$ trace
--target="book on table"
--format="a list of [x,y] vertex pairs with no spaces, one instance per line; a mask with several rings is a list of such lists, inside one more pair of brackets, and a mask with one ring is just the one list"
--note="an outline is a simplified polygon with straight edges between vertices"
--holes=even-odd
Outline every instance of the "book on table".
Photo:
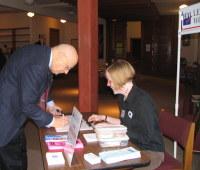
[[45,142],[62,142],[67,141],[68,137],[68,135],[59,135],[51,134],[47,134],[47,136],[46,134],[44,138]]
[[[63,152],[65,149],[65,151],[70,150],[70,144],[66,141],[54,141],[48,142],[49,141],[45,142],[47,146],[48,150],[49,151],[54,152],[58,151]],[[81,140],[79,139],[77,139],[75,147],[75,149],[79,148],[83,148],[84,146]]]

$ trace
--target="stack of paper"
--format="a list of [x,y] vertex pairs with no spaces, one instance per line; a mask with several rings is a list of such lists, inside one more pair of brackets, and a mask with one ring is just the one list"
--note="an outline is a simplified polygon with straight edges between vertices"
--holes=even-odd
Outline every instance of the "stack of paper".
[[141,156],[140,151],[135,149],[136,148],[130,147],[125,148],[116,150],[115,150],[100,152],[99,155],[104,162],[108,164],[114,163],[122,161],[131,159],[140,158]]
[[122,125],[116,125],[105,123],[100,123],[96,125],[94,125],[97,138],[101,147],[111,147],[122,146],[126,146],[128,143],[129,138],[126,133],[127,133],[127,127],[126,127]]
[[95,131],[97,135],[97,138],[105,139],[118,137],[122,137],[126,135],[127,131],[127,127],[126,127],[122,125],[115,125],[111,124],[103,125],[97,125],[99,124],[95,125]]
[[45,135],[45,142],[60,142],[67,141],[68,137],[67,135],[54,135],[49,134]]

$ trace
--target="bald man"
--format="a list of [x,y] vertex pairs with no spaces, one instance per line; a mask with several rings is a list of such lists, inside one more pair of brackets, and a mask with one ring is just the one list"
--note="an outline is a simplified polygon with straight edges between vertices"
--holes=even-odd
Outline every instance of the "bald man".
[[29,45],[19,49],[14,52],[0,74],[0,170],[27,170],[26,142],[23,129],[23,126],[27,119],[31,119],[40,127],[61,127],[68,123],[67,118],[60,116],[53,116],[59,114],[58,110],[60,109],[54,102],[50,101],[44,111],[38,104],[42,95],[50,88],[52,81],[52,74],[59,74],[63,73],[66,74],[78,63],[78,56],[74,47],[67,44],[62,44],[51,48],[46,46],[34,45]]

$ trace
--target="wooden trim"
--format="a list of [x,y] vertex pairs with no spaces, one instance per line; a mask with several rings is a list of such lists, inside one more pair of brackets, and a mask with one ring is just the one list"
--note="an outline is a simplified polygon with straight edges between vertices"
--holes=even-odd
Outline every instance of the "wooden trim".
[[183,167],[183,170],[192,170],[192,163],[193,151],[194,135],[195,127],[195,123],[191,123],[191,126],[189,130],[188,137],[188,138],[184,152],[184,156],[183,165],[184,163]]

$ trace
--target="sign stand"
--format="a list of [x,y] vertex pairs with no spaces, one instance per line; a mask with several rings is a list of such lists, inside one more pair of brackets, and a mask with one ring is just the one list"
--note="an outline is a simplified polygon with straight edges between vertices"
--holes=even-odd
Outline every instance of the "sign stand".
[[[182,35],[192,34],[196,33],[200,33],[200,3],[197,3],[179,10],[179,19],[178,38],[178,44],[177,63],[177,69],[176,88],[176,92],[175,111],[175,116],[178,116],[179,100],[179,93],[180,75],[180,69],[181,43],[181,39]],[[177,153],[177,145],[175,141],[174,146],[174,157],[176,157]]]

